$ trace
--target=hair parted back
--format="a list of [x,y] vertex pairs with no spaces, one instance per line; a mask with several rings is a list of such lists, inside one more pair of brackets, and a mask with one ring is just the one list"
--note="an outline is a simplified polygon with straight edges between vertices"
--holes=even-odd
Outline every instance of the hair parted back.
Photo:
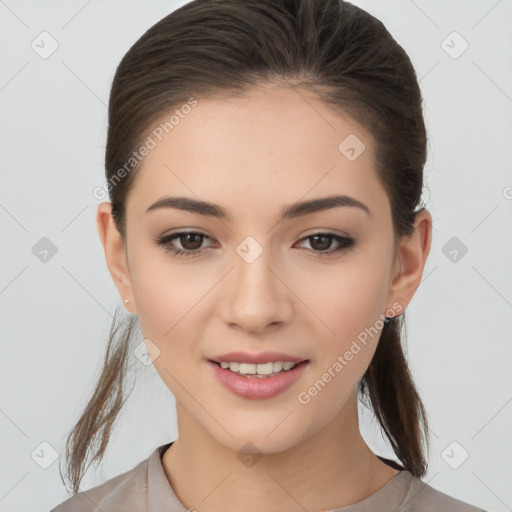
[[[155,24],[137,40],[121,60],[113,79],[109,102],[105,170],[114,219],[121,235],[125,237],[125,200],[137,174],[138,164],[122,180],[112,181],[146,137],[154,124],[191,98],[221,98],[244,93],[252,87],[269,83],[309,90],[333,108],[350,116],[373,135],[378,176],[389,196],[395,239],[412,232],[422,193],[424,167],[427,155],[427,135],[422,112],[422,97],[414,69],[408,56],[380,21],[359,7],[341,0],[194,0],[174,11]],[[357,387],[361,397],[371,406],[380,425],[402,465],[416,477],[423,477],[427,471],[428,429],[426,412],[413,382],[403,350],[404,316],[385,322],[373,359]],[[95,392],[68,437],[66,445],[67,478],[74,493],[79,491],[80,482],[90,462],[102,460],[116,418],[125,402],[125,374],[129,355],[128,344],[133,333],[134,317],[121,330],[114,315],[103,367]]]

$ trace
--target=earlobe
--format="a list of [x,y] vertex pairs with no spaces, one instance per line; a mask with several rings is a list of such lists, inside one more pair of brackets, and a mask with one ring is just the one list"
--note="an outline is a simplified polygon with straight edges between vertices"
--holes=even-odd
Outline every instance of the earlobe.
[[[98,205],[96,218],[99,237],[104,250],[107,266],[116,287],[127,309],[128,302],[133,306],[134,302],[131,283],[130,272],[126,255],[126,251],[125,242],[118,230],[112,216],[112,206],[110,202],[103,202]],[[132,313],[135,311],[128,310]]]
[[421,281],[424,269],[431,245],[432,229],[432,218],[428,210],[424,209],[416,214],[413,232],[409,235],[402,238],[399,245],[398,252],[398,270],[393,279],[389,295],[391,302],[395,301],[399,302],[404,310],[412,299]]

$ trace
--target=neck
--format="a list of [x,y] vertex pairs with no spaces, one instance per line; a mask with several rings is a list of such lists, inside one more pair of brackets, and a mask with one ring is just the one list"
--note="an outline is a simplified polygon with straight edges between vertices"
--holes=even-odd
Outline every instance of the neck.
[[256,463],[241,464],[236,452],[220,444],[178,406],[178,419],[179,437],[165,453],[163,459],[164,471],[178,499],[187,507],[205,512],[222,512],[274,510],[300,511],[307,510],[326,510],[339,508],[362,501],[386,484],[398,472],[379,460],[366,444],[360,433],[357,410],[357,399],[354,393],[339,414],[325,428],[287,450],[277,453],[264,454]]

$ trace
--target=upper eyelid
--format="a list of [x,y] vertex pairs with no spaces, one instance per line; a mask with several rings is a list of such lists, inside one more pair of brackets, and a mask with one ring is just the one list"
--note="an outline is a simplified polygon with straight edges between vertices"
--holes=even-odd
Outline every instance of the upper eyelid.
[[[157,237],[157,239],[161,239],[174,237],[178,237],[179,235],[194,234],[198,235],[203,236],[212,240],[215,240],[215,238],[202,231],[198,229],[187,229],[189,230],[184,230],[168,233]],[[347,233],[339,232],[335,230],[329,229],[325,229],[317,228],[317,230],[310,233],[302,236],[300,240],[311,237],[317,235],[338,236],[344,238],[351,238],[352,236]]]

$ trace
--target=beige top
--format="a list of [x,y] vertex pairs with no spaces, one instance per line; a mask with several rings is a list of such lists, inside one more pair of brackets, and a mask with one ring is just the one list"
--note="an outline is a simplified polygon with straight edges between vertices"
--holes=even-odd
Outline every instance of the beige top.
[[[149,458],[141,462],[132,469],[88,490],[77,493],[49,512],[186,512],[190,511],[177,498],[165,474],[162,463],[162,456],[172,442],[160,446],[153,451]],[[357,503],[327,512],[440,512],[485,512],[484,510],[470,505],[444,494],[418,479],[406,470],[402,470],[386,484],[370,496]]]

